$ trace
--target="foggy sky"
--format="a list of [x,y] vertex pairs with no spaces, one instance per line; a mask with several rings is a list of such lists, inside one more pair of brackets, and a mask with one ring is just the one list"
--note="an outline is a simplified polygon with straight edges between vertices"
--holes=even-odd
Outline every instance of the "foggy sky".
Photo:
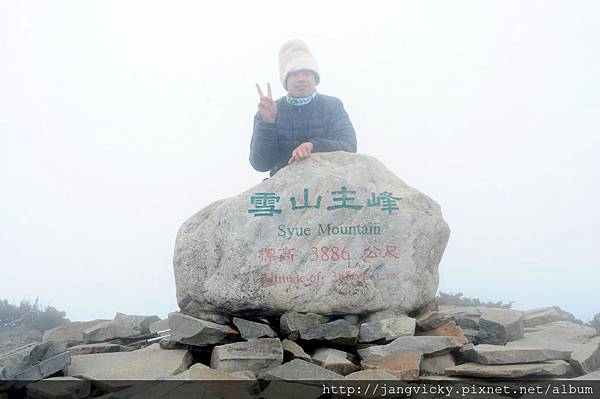
[[254,85],[271,83],[276,98],[286,94],[278,79],[277,50],[286,40],[297,37],[307,42],[319,65],[322,79],[316,91],[341,98],[357,132],[358,152],[377,157],[403,181],[437,200],[452,232],[440,266],[440,290],[488,300],[515,301],[514,308],[521,309],[558,305],[586,321],[600,311],[598,289],[600,258],[598,251],[600,156],[600,57],[598,48],[600,6],[595,1],[510,1],[394,2],[376,3],[339,1],[269,2],[41,1],[22,2],[11,0],[0,3],[0,260],[1,270],[0,299],[38,298],[66,312],[72,320],[113,317],[115,312],[166,315],[177,308],[172,263],[175,235],[184,220],[213,201],[238,194],[259,183],[267,174],[254,171],[248,161],[252,122],[259,98]]

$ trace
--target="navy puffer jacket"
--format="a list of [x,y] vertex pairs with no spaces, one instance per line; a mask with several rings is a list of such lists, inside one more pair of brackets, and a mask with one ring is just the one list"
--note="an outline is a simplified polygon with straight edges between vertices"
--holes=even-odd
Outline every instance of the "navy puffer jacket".
[[313,152],[325,152],[338,151],[357,152],[357,144],[355,131],[341,101],[335,97],[318,93],[309,104],[298,106],[289,104],[283,96],[276,101],[277,111],[275,123],[268,123],[263,121],[258,110],[254,118],[254,128],[250,146],[250,162],[254,169],[261,172],[270,171],[270,177],[287,164],[292,152],[296,147],[305,142],[310,142],[314,145]]

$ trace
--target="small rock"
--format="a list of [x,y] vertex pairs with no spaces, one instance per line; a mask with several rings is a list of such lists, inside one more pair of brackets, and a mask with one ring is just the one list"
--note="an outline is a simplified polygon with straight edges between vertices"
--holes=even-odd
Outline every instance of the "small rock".
[[456,362],[452,354],[442,354],[444,355],[432,356],[425,356],[421,364],[421,375],[436,375],[445,376],[445,369],[456,366]]
[[453,321],[446,321],[437,327],[430,330],[418,332],[416,335],[421,336],[449,336],[456,337],[458,342],[459,342],[465,345],[468,341],[464,334],[462,329]]
[[339,374],[345,375],[361,369],[357,365],[352,362],[353,356],[349,353],[339,350],[331,348],[319,348],[313,353],[312,357],[316,362],[319,365]]
[[269,337],[277,337],[277,335],[269,325],[246,320],[238,317],[233,317],[233,323],[238,329],[242,337],[247,340],[254,338]]
[[247,341],[221,345],[214,347],[211,355],[210,366],[214,369],[227,372],[248,370],[257,374],[261,372],[281,365],[283,361],[283,350],[281,342],[278,338],[258,338]]
[[283,335],[288,335],[294,333],[298,333],[302,329],[316,326],[322,324],[326,323],[330,320],[325,316],[313,313],[301,313],[293,311],[280,316],[280,330]]
[[419,379],[420,368],[423,355],[421,352],[401,352],[386,356],[361,361],[361,366],[366,369],[373,368],[378,368],[387,370],[387,371],[405,381],[415,381]]
[[523,326],[523,312],[507,309],[482,307],[479,323],[479,332],[478,339],[481,344],[488,344],[503,345],[511,341],[515,341],[524,337]]
[[407,316],[393,318],[383,319],[377,321],[367,322],[360,325],[359,342],[370,342],[382,340],[385,342],[389,342],[401,336],[412,336],[415,332],[416,320]]
[[117,338],[132,337],[149,334],[149,325],[154,322],[160,320],[157,316],[149,316],[127,315],[118,312],[113,320],[103,322],[87,329],[83,331],[83,338],[85,343],[101,342],[115,339]]
[[343,319],[339,319],[331,322],[310,327],[305,328],[300,330],[300,338],[306,340],[311,340],[326,341],[332,343],[346,345],[352,345],[357,343],[359,334],[359,328]]
[[434,336],[430,337],[424,336],[407,336],[405,337],[400,337],[386,345],[377,345],[358,350],[359,356],[364,360],[369,360],[375,358],[387,356],[397,353],[408,352],[420,352],[424,354],[442,354],[447,353],[462,346],[462,344],[458,343],[454,337],[440,337]]
[[62,325],[46,331],[44,333],[42,341],[44,342],[51,341],[63,341],[68,343],[68,345],[74,345],[84,342],[83,333],[85,330],[110,320],[97,319],[97,320],[78,322],[73,322]]
[[284,351],[284,356],[286,352],[290,354],[292,359],[295,358],[302,359],[308,361],[312,361],[311,356],[306,353],[300,345],[295,342],[285,338],[282,342],[282,347]]
[[191,345],[202,346],[212,344],[220,343],[229,335],[233,336],[239,334],[236,330],[231,327],[199,319],[177,312],[169,313],[169,324],[171,331],[170,340]]

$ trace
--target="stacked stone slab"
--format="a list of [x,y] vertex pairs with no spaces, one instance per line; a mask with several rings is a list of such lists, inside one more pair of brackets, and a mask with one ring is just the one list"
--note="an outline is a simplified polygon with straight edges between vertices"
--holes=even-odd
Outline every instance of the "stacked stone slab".
[[[93,391],[113,392],[123,391],[123,397],[145,397],[140,387],[131,387],[132,381],[165,379],[174,380],[243,380],[249,383],[239,386],[239,398],[261,389],[262,397],[276,397],[287,392],[281,381],[298,381],[301,387],[296,393],[318,393],[306,380],[344,380],[383,379],[407,381],[450,380],[459,378],[522,379],[564,378],[597,379],[600,366],[600,338],[594,328],[563,320],[553,321],[531,327],[519,327],[517,313],[508,313],[503,309],[473,309],[442,307],[411,316],[385,311],[357,316],[339,315],[324,315],[296,312],[285,313],[279,319],[231,317],[231,322],[217,323],[173,312],[161,328],[169,327],[171,336],[163,339],[171,345],[147,342],[140,350],[110,352],[112,343],[69,345],[73,337],[61,342],[50,341],[25,348],[0,359],[3,375],[13,379],[25,370],[29,374],[38,373],[37,379],[67,376],[63,384],[36,384],[27,390],[32,398],[47,397],[53,389],[83,398],[85,393]],[[513,339],[503,344],[475,344],[469,342],[459,324],[472,319],[474,314],[478,315],[478,329],[490,329],[482,336],[492,339]]]

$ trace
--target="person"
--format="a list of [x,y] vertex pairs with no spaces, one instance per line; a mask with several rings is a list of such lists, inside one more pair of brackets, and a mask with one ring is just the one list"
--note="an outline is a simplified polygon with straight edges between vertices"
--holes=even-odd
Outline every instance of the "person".
[[292,39],[282,45],[279,51],[279,62],[280,80],[287,94],[273,102],[271,86],[267,83],[267,95],[264,94],[260,86],[256,84],[260,99],[254,119],[254,126],[251,140],[249,161],[254,169],[261,172],[269,171],[271,177],[284,167],[307,158],[313,153],[337,151],[357,152],[356,133],[341,100],[335,97],[318,93],[315,88],[320,83],[320,74],[316,61],[305,43],[299,39]]

